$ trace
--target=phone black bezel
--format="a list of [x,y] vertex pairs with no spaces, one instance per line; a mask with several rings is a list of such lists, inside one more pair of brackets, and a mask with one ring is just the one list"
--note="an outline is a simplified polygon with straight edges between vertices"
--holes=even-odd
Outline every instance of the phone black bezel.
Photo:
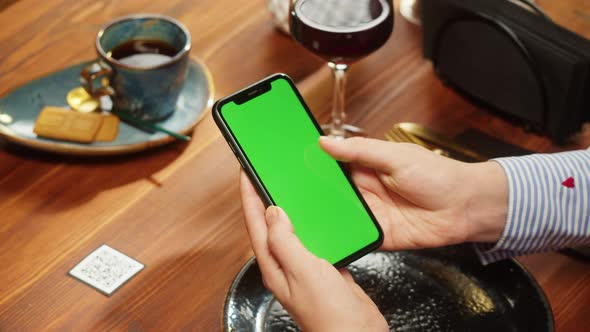
[[[276,204],[264,185],[230,129],[225,122],[221,113],[221,109],[224,104],[235,101],[240,104],[245,102],[250,99],[269,91],[271,82],[278,79],[283,79],[287,81],[295,93],[297,97],[321,136],[325,134],[306,104],[291,78],[287,75],[282,73],[278,73],[267,77],[215,102],[212,108],[212,114],[215,122],[229,146],[256,189],[259,195],[267,207]],[[376,219],[371,210],[351,178],[348,171],[342,163],[338,162],[339,166],[369,215],[378,231],[378,239],[341,260],[333,264],[337,268],[343,267],[353,262],[371,252],[379,248],[383,242],[384,237],[382,229]]]

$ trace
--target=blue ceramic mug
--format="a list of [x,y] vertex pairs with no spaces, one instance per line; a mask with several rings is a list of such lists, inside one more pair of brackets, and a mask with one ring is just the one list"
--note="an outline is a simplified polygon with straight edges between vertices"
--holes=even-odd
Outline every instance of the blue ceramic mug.
[[191,38],[187,29],[179,22],[169,17],[155,14],[139,14],[120,18],[108,23],[99,32],[96,38],[96,47],[99,59],[85,68],[81,73],[81,82],[87,92],[93,97],[111,96],[114,110],[130,113],[141,120],[156,121],[169,116],[175,110],[178,97],[182,89],[188,69]]

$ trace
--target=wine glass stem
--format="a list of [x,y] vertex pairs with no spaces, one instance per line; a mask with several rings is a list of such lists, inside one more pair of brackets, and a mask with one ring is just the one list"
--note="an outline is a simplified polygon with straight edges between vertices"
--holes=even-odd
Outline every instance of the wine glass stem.
[[341,138],[345,138],[345,129],[343,128],[346,115],[345,110],[345,102],[346,80],[346,72],[349,66],[345,64],[337,64],[330,62],[328,64],[332,71],[334,78],[334,92],[332,116],[332,122],[330,126],[330,136]]

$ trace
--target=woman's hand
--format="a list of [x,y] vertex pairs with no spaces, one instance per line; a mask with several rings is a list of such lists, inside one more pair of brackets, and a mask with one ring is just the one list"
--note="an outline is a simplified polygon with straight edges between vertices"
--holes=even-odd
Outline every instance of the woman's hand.
[[470,241],[475,242],[496,242],[502,233],[506,216],[508,198],[507,179],[500,165],[494,162],[488,162],[472,164],[460,162],[440,156],[414,144],[396,143],[364,138],[355,138],[337,140],[322,136],[319,143],[324,150],[338,160],[351,163],[351,172],[354,181],[381,225],[385,235],[383,249],[392,250],[433,247]]
[[386,321],[372,301],[356,283],[345,269],[339,271],[326,261],[315,256],[306,249],[295,235],[290,220],[282,209],[272,206],[265,210],[264,205],[246,175],[242,171],[241,178],[241,196],[248,234],[260,268],[265,286],[271,291],[304,331],[389,331]]

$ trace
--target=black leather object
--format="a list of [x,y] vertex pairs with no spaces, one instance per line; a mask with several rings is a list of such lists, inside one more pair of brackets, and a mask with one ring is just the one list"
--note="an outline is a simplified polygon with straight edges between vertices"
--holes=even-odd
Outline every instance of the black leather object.
[[422,4],[423,44],[425,57],[431,59],[440,78],[463,95],[497,113],[535,130],[550,135],[558,144],[579,129],[584,121],[590,120],[590,41],[562,28],[550,21],[508,1],[496,0],[424,0]]

